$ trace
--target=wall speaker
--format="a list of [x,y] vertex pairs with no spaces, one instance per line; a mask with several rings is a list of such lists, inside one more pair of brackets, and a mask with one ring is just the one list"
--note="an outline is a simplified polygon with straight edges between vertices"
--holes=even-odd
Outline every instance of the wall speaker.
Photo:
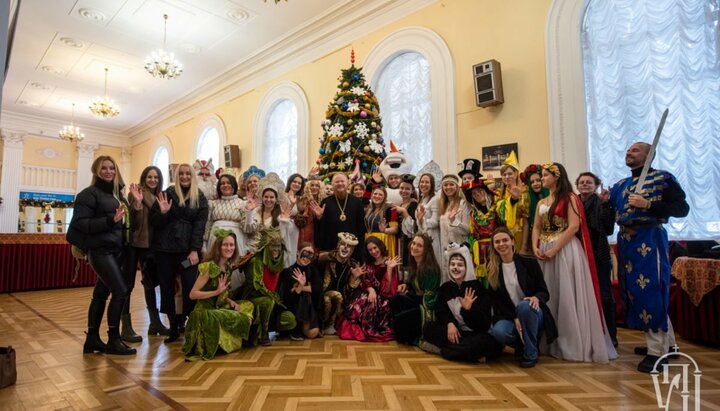
[[500,62],[493,60],[489,60],[473,66],[475,90],[476,105],[480,107],[485,107],[497,105],[504,103],[504,99],[502,83],[501,68]]
[[224,148],[224,166],[227,168],[241,168],[241,160],[239,147],[236,145],[225,145]]

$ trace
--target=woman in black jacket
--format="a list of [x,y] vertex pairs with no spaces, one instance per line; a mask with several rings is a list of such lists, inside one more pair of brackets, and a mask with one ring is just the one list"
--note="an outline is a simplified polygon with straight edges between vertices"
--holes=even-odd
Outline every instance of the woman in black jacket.
[[420,348],[428,352],[440,354],[447,360],[475,362],[482,358],[491,359],[496,358],[501,354],[503,347],[488,332],[491,322],[491,305],[488,292],[476,278],[473,262],[467,247],[451,243],[445,252],[449,266],[448,271],[450,279],[439,287],[435,311],[435,321],[426,323],[423,330],[424,341],[420,344]]
[[515,253],[515,242],[512,232],[505,227],[498,227],[491,236],[492,245],[488,268],[488,281],[491,287],[491,296],[494,313],[493,324],[490,333],[501,344],[515,346],[517,352],[523,352],[519,367],[526,368],[534,367],[537,362],[539,337],[542,329],[548,345],[557,338],[557,331],[553,317],[546,304],[550,297],[546,286],[541,268],[534,258],[525,257]]
[[[136,350],[125,345],[120,338],[119,326],[122,309],[126,303],[128,292],[122,270],[124,225],[126,214],[126,203],[121,191],[123,187],[123,181],[114,159],[109,156],[100,156],[93,163],[91,168],[93,175],[91,185],[80,192],[76,197],[73,216],[67,236],[68,241],[86,251],[89,263],[98,276],[88,312],[88,330],[83,349],[83,353],[104,352],[109,354],[126,355],[136,354]],[[107,298],[111,295],[107,316],[108,328],[108,344],[103,343],[99,336],[99,329],[105,309]]]
[[189,164],[183,163],[176,168],[174,178],[176,185],[170,187],[163,193],[159,194],[150,214],[150,221],[154,229],[151,249],[154,253],[161,290],[161,311],[168,316],[170,323],[170,332],[164,343],[174,342],[179,336],[179,320],[175,308],[175,279],[178,275],[181,281],[183,304],[183,315],[187,317],[194,307],[194,302],[189,296],[198,274],[197,268],[203,243],[203,237],[208,214],[208,201],[199,189],[193,169]]

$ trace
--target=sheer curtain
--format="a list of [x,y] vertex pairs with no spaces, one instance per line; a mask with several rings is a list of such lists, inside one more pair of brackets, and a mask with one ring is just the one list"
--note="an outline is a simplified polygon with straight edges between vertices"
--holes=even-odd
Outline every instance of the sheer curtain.
[[413,52],[406,52],[392,59],[383,69],[378,79],[376,93],[382,118],[384,139],[387,144],[392,139],[396,147],[405,153],[412,162],[413,172],[417,172],[420,168],[432,159],[431,91],[430,76],[430,67],[426,58],[419,53]]
[[630,174],[623,160],[626,149],[633,141],[651,142],[663,110],[669,108],[670,113],[659,143],[653,167],[670,171],[677,177],[688,196],[690,214],[684,219],[672,218],[666,228],[672,239],[714,239],[720,237],[720,44],[718,30],[719,0],[592,0],[587,9],[582,31],[590,168],[609,185]]
[[163,190],[167,188],[170,180],[169,175],[169,163],[170,165],[169,157],[169,152],[165,146],[160,146],[155,152],[153,158],[153,165],[159,168],[163,175]]
[[297,171],[298,139],[298,120],[297,109],[294,103],[287,99],[283,99],[276,103],[268,114],[266,123],[263,154],[263,164],[267,172],[275,172],[284,180]]
[[196,151],[197,155],[197,159],[206,160],[213,159],[213,164],[216,168],[221,167],[220,148],[220,136],[217,130],[213,127],[209,127],[204,130],[202,135],[198,142],[198,145]]

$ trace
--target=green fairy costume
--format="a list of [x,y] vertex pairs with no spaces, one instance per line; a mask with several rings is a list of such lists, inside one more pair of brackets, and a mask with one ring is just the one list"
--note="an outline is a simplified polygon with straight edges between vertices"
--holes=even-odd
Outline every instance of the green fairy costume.
[[[185,342],[182,349],[187,359],[195,361],[199,359],[208,360],[214,357],[220,347],[227,354],[241,349],[243,340],[247,340],[253,319],[253,302],[242,300],[236,302],[240,305],[237,311],[232,309],[227,301],[228,290],[215,297],[198,300],[187,321],[185,335]],[[200,275],[208,274],[209,279],[201,291],[214,291],[218,287],[220,274],[230,272],[230,265],[222,268],[214,262],[205,262],[198,265]]]
[[[247,280],[240,290],[241,299],[250,301],[254,306],[254,324],[257,328],[248,341],[252,344],[269,342],[267,334],[271,331],[289,331],[295,328],[296,324],[295,316],[283,305],[277,292],[277,288],[281,272],[284,268],[284,247],[280,231],[277,227],[262,229],[258,251],[252,258],[246,273]],[[276,252],[276,256],[273,256],[273,248]]]

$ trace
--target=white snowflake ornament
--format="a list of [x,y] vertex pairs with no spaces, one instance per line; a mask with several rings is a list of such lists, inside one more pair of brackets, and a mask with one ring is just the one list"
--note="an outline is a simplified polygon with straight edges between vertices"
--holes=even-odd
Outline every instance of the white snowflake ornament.
[[358,86],[351,88],[351,92],[356,95],[362,95],[364,94],[366,90],[363,88]]
[[362,123],[358,123],[355,127],[356,134],[359,138],[363,138],[363,139],[367,137],[369,133],[369,130],[366,124]]
[[359,103],[353,102],[349,103],[348,102],[348,106],[347,111],[351,112],[355,112],[359,111]]
[[329,127],[327,131],[328,135],[334,137],[338,137],[342,135],[343,133],[344,128],[341,124],[337,123],[336,123]]
[[350,151],[351,147],[351,141],[347,140],[349,141],[340,142],[338,143],[339,149],[342,152],[346,153]]

